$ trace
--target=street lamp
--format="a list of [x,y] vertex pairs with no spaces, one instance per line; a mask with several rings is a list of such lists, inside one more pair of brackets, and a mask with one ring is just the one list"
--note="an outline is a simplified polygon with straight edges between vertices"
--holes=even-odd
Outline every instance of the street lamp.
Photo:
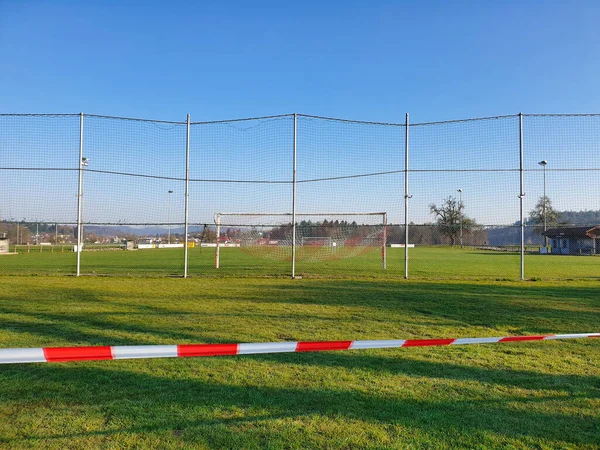
[[546,205],[547,200],[546,195],[546,167],[547,163],[546,159],[541,161],[537,163],[543,167],[543,210],[544,228],[545,246],[547,249],[548,243],[548,239],[546,235],[547,228]]
[[175,191],[171,190],[168,190],[168,237],[168,242],[170,245],[171,241],[171,220],[170,216],[171,206],[171,194]]
[[78,237],[78,252],[82,251],[84,243],[83,232],[83,170],[88,166],[90,161],[89,158],[83,157],[82,156],[80,164],[82,169],[81,174],[81,183],[80,187],[81,203],[81,216],[80,231],[80,237]]
[[459,206],[458,210],[459,212],[460,232],[460,248],[463,249],[463,234],[462,213],[462,190],[460,187],[457,191],[459,194]]

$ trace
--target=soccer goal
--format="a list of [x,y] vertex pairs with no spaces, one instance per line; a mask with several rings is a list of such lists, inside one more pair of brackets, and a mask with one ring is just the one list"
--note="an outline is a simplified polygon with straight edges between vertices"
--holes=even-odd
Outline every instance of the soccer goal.
[[314,262],[332,260],[338,260],[355,257],[377,249],[381,250],[382,269],[387,266],[387,212],[324,212],[322,213],[296,213],[296,222],[292,223],[292,213],[216,213],[214,217],[217,239],[215,254],[215,269],[220,267],[220,252],[223,247],[239,247],[244,253],[260,258],[281,261],[289,261]]

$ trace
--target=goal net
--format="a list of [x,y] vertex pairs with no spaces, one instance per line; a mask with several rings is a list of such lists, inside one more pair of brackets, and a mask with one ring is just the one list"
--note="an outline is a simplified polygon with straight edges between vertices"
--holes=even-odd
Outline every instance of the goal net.
[[293,256],[296,262],[315,262],[351,258],[376,250],[381,251],[382,267],[386,268],[387,212],[350,213],[297,213],[294,228],[291,213],[217,213],[214,217],[217,235],[217,242],[215,256],[215,267],[220,268],[220,252],[223,247],[237,247],[245,253],[255,257],[280,261],[291,261]]

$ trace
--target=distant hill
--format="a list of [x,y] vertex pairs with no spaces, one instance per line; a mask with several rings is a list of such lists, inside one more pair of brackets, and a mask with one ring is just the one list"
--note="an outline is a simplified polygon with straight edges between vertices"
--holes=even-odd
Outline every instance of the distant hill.
[[[139,236],[154,236],[167,234],[169,230],[167,227],[157,226],[138,227],[124,226],[108,226],[86,225],[84,227],[86,233],[94,233],[101,236],[128,235]],[[202,232],[204,226],[193,225],[188,228],[189,233],[195,233]],[[173,234],[184,234],[184,227],[172,227],[170,231]]]
[[563,211],[559,212],[559,222],[568,224],[585,226],[586,225],[600,225],[600,210],[591,210],[589,211]]

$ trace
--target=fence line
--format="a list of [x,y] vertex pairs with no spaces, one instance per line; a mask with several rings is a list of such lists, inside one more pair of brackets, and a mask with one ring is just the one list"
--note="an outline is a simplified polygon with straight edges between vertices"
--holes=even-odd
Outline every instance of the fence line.
[[[592,157],[600,142],[600,114],[523,114],[420,123],[393,123],[361,121],[300,114],[291,114],[202,122],[153,120],[78,113],[74,114],[0,114],[0,150],[5,196],[0,202],[0,234],[18,235],[12,242],[32,244],[30,224],[54,225],[54,244],[73,242],[58,229],[75,223],[75,275],[82,275],[82,251],[104,243],[104,238],[86,244],[86,235],[115,232],[112,240],[141,231],[158,248],[184,247],[180,270],[176,258],[169,260],[172,273],[188,277],[191,245],[238,245],[246,255],[279,261],[269,271],[296,277],[300,263],[302,274],[318,273],[322,268],[308,263],[340,260],[383,245],[383,268],[393,276],[412,275],[442,269],[441,259],[434,270],[425,268],[430,261],[408,245],[433,246],[462,244],[465,237],[468,248],[487,252],[518,247],[520,279],[526,279],[526,249],[539,245],[539,253],[600,255],[600,203],[594,194],[585,195],[587,187],[597,184],[600,168]],[[272,216],[273,222],[234,223],[226,230],[210,221],[213,214],[223,210],[239,211],[251,216]],[[385,223],[375,223],[357,213],[352,221],[329,211],[357,211],[385,211]],[[388,245],[403,245],[403,266],[386,256]],[[320,210],[313,219],[298,224],[297,212]],[[77,170],[77,194],[63,183]],[[145,271],[158,274],[166,268],[154,260]],[[595,261],[583,276],[600,277],[600,270]],[[280,210],[290,210],[291,221],[273,218]],[[70,155],[78,145],[78,166],[73,166]],[[340,264],[336,273],[348,276],[352,271]],[[192,265],[192,274],[206,273],[201,267]],[[544,174],[543,194],[536,175]],[[12,173],[25,173],[25,182],[15,178]],[[155,226],[153,232],[130,228]],[[554,176],[546,193],[546,175]],[[35,245],[45,239],[36,232]],[[461,273],[455,276],[495,276]],[[439,270],[453,278],[452,269]],[[519,228],[518,241],[511,230]],[[74,210],[70,197],[78,199]],[[562,210],[551,205],[554,199]]]

